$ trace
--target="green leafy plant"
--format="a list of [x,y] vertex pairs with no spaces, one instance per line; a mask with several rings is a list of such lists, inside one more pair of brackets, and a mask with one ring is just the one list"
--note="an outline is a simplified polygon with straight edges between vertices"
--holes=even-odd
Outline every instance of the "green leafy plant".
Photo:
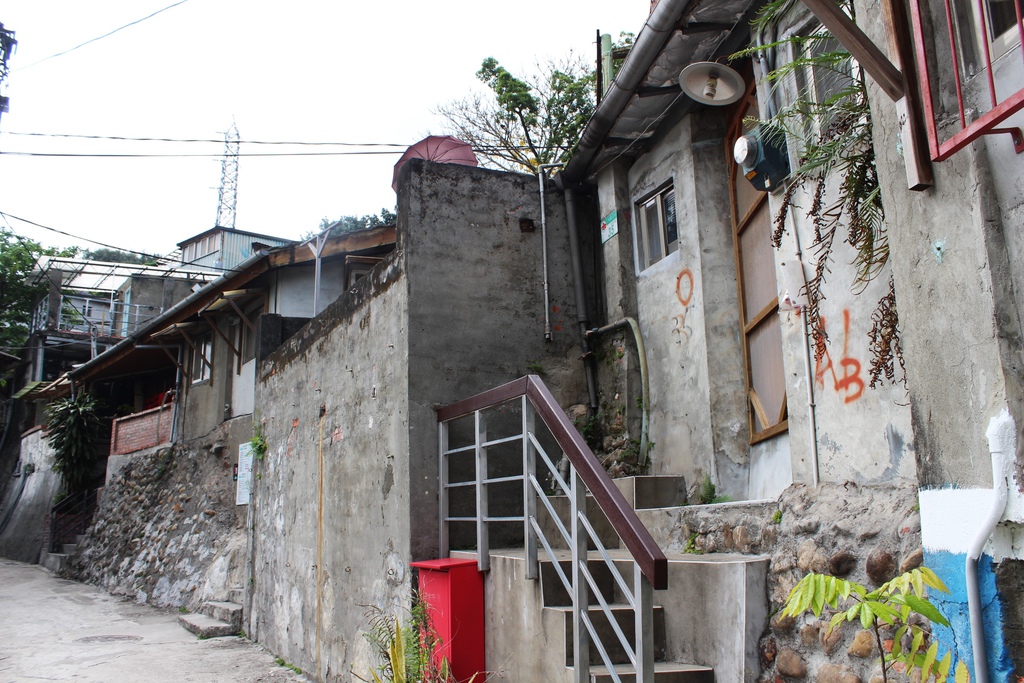
[[276,657],[275,662],[280,666],[291,670],[297,674],[302,674],[302,669],[294,665],[289,663],[281,657]]
[[[431,624],[427,612],[427,606],[414,595],[413,606],[405,620],[376,606],[369,607],[367,614],[371,627],[364,635],[378,659],[378,667],[369,673],[369,680],[353,673],[355,677],[368,683],[456,683],[446,658],[436,660],[433,654],[441,644],[441,640]],[[468,683],[473,683],[478,676],[474,675]]]
[[703,551],[696,547],[696,542],[697,534],[693,532],[688,538],[685,544],[683,549],[683,553],[688,554],[703,554]]
[[263,430],[262,422],[259,419],[253,418],[253,435],[249,442],[253,456],[258,460],[262,460],[268,449],[268,445]]
[[72,493],[82,490],[89,484],[97,452],[96,446],[100,441],[104,425],[97,413],[99,402],[94,396],[86,392],[81,392],[76,397],[54,400],[47,409],[48,421],[48,440],[54,454],[54,462],[52,469],[60,475],[67,492]]
[[782,520],[782,510],[775,510],[772,516],[772,523],[776,524],[780,524]]
[[[948,589],[935,573],[926,567],[921,567],[902,574],[870,592],[861,584],[824,574],[809,573],[794,587],[787,598],[782,615],[795,617],[808,611],[820,618],[826,607],[836,612],[830,618],[828,633],[850,622],[859,621],[860,625],[874,634],[879,652],[884,653],[881,660],[882,680],[888,682],[890,669],[899,662],[909,677],[916,668],[921,672],[920,680],[945,683],[949,676],[952,660],[951,650],[938,660],[938,640],[932,640],[931,630],[911,621],[912,615],[919,615],[932,623],[949,626],[949,622],[926,596],[927,587],[947,593]],[[968,683],[969,675],[964,661],[958,661],[954,676],[955,683]],[[882,631],[887,628],[894,630],[891,652],[884,651]]]
[[731,500],[728,496],[718,495],[716,487],[709,475],[705,474],[697,491],[695,497],[693,504],[701,505],[728,502]]

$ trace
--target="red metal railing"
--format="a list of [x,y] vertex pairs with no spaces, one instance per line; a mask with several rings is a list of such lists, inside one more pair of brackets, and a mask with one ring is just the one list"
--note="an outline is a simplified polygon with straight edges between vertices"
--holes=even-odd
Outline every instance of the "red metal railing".
[[[942,141],[936,119],[943,113],[934,101],[940,88],[936,76],[942,78],[947,66],[939,59],[934,60],[936,75],[929,67],[929,56],[922,12],[922,0],[910,0],[917,65],[921,83],[923,103],[931,157],[933,161],[943,161],[984,134],[1011,134],[1017,154],[1024,152],[1024,136],[1019,128],[1002,128],[998,126],[1012,115],[1024,108],[1024,87],[1001,100],[997,93],[990,45],[991,39],[984,0],[976,0],[976,18],[981,30],[981,69],[975,78],[986,77],[990,108],[972,121],[968,122],[967,111],[972,108],[982,108],[982,103],[969,101],[964,91],[965,77],[959,57],[962,41],[958,39],[952,0],[944,0],[945,18],[950,48],[950,64],[957,100],[960,130]],[[1016,24],[1021,44],[1015,48],[1024,59],[1024,26],[1022,22],[1021,0],[1015,0]],[[934,31],[939,36],[941,18],[933,15]]]

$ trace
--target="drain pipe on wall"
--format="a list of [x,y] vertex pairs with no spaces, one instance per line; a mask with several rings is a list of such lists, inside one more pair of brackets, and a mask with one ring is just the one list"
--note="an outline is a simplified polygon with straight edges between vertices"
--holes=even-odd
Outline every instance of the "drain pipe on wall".
[[621,320],[602,327],[590,330],[585,333],[587,337],[596,337],[627,326],[631,328],[637,350],[640,366],[642,386],[642,419],[640,443],[640,466],[648,465],[649,396],[649,376],[645,346],[638,322],[633,317],[627,317]]
[[552,337],[550,318],[549,277],[546,220],[545,197],[545,185],[546,169],[564,166],[560,163],[552,163],[550,164],[540,164],[537,171],[539,187],[541,226],[543,272],[544,325],[544,339],[550,341]]
[[[803,331],[803,353],[805,368],[805,375],[808,410],[809,437],[811,449],[812,469],[812,485],[816,488],[819,483],[819,455],[816,428],[816,409],[813,384],[814,378],[811,361],[811,352],[810,348],[812,337],[807,316],[806,306],[800,313]],[[808,284],[803,262],[801,245],[798,231],[795,225],[791,228],[795,244],[795,255],[801,276],[803,293],[808,291]]]
[[574,189],[566,186],[564,193],[569,241],[575,300],[581,347],[588,392],[588,416],[593,417],[598,413],[598,407],[595,362],[588,338],[589,319],[583,281],[582,260],[580,248]]
[[974,683],[990,683],[980,590],[978,580],[978,568],[983,549],[1005,511],[1016,449],[1015,434],[1015,422],[1005,408],[1000,415],[991,419],[986,434],[992,461],[994,502],[985,521],[970,545],[966,561],[966,581],[975,675]]

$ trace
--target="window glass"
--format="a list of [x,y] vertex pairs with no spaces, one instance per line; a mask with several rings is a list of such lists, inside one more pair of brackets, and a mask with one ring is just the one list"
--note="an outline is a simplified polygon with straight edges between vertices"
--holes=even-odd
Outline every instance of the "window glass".
[[678,240],[678,232],[675,197],[673,187],[669,186],[650,198],[637,205],[638,226],[637,243],[638,259],[642,270],[654,264],[676,249]]

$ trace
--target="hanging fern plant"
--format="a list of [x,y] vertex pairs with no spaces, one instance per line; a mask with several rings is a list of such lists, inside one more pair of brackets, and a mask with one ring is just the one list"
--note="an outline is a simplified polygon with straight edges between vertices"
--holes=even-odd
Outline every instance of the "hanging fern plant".
[[96,457],[97,446],[102,436],[103,422],[97,414],[98,401],[93,395],[83,392],[72,398],[59,399],[51,403],[47,410],[49,444],[54,454],[53,470],[61,476],[66,492],[71,493],[83,490],[90,482]]
[[[811,203],[804,210],[813,227],[814,273],[806,285],[808,319],[818,363],[824,356],[828,339],[821,312],[837,235],[855,250],[853,291],[860,294],[883,269],[889,257],[889,245],[884,220],[885,216],[874,151],[871,117],[864,74],[848,53],[823,26],[805,34],[797,34],[760,46],[754,45],[734,56],[757,56],[764,51],[791,49],[796,57],[769,72],[767,78],[773,90],[791,79],[799,84],[802,77],[809,85],[799,88],[794,99],[767,119],[758,122],[765,136],[797,144],[799,161],[781,198],[781,206],[774,219],[772,244],[779,249],[798,192],[805,192]],[[893,288],[880,300],[872,319],[875,324],[870,333],[872,387],[884,376],[891,381],[905,381],[905,373],[895,380],[894,363],[903,368],[895,295]],[[753,23],[756,32],[773,30],[796,5],[795,0],[776,0],[764,6]],[[834,194],[828,192],[831,178],[839,179]],[[852,3],[838,3],[853,18]],[[819,93],[809,84],[830,84]]]

